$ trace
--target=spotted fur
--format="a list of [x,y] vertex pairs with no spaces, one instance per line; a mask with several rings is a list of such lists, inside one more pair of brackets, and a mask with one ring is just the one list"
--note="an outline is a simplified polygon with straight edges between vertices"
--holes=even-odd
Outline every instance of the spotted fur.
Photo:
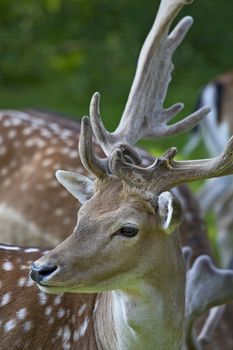
[[29,277],[29,269],[32,261],[45,252],[40,249],[32,249],[1,245],[0,248],[0,318],[1,350],[33,349],[50,350],[48,349],[68,350],[97,349],[93,325],[95,312],[97,305],[97,294],[69,294],[49,295],[40,291],[36,285]]

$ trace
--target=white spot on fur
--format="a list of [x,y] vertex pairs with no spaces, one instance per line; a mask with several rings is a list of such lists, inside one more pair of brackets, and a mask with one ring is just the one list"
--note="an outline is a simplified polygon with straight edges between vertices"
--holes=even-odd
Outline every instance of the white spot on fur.
[[4,120],[2,124],[4,127],[11,127],[12,125],[11,120],[7,119],[9,120]]
[[42,134],[40,135],[46,138],[51,138],[52,136],[52,134],[48,129],[44,128],[40,130],[42,131],[40,133]]
[[45,310],[45,314],[46,316],[50,316],[52,312],[52,307],[51,306],[47,306]]
[[57,313],[57,317],[60,319],[61,318],[65,315],[65,310],[62,308],[60,308]]
[[69,326],[66,325],[63,332],[63,341],[68,341],[71,337],[71,332]]
[[27,127],[23,129],[22,134],[26,136],[27,135],[29,135],[33,133],[33,128],[31,127]]
[[14,269],[14,267],[12,263],[8,261],[7,261],[3,263],[2,268],[7,271],[10,271]]
[[65,155],[69,154],[71,151],[72,150],[68,147],[64,147],[61,149],[61,153]]
[[48,298],[46,294],[42,292],[39,292],[38,297],[39,295],[39,302],[41,305],[45,305],[47,301]]
[[32,287],[34,285],[34,281],[30,278],[28,278],[26,283],[26,287]]
[[22,287],[25,286],[26,282],[26,278],[25,277],[21,277],[20,279],[19,277],[18,283],[17,281],[18,286]]
[[25,145],[25,146],[29,148],[34,146],[35,145],[35,141],[33,138],[31,139],[26,140]]
[[48,158],[49,159],[44,159],[41,164],[42,164],[43,167],[46,167],[52,164],[53,160]]
[[1,245],[0,243],[0,249],[7,250],[17,251],[21,249],[19,248],[21,247],[15,246]]
[[56,148],[52,147],[50,147],[46,149],[45,154],[48,155],[48,156],[53,154],[56,153]]
[[84,320],[83,324],[81,325],[79,329],[74,332],[73,339],[74,341],[78,341],[85,333],[89,324],[90,321],[88,317],[87,316]]
[[57,216],[62,216],[64,214],[64,210],[62,208],[58,208],[54,210],[54,214]]
[[32,321],[27,321],[23,324],[23,328],[25,332],[29,332],[31,330],[32,326]]
[[26,253],[29,253],[40,252],[40,249],[36,248],[28,248],[24,249],[25,254]]
[[11,298],[11,293],[9,292],[7,293],[5,293],[2,298],[1,301],[0,306],[2,306],[6,305],[10,302]]
[[48,324],[53,324],[54,322],[54,317],[50,317],[48,321]]
[[21,309],[16,312],[16,316],[19,320],[23,320],[25,319],[27,315],[27,311],[26,308],[23,308]]
[[59,305],[61,303],[63,294],[60,294],[56,296],[54,300],[54,305]]
[[78,157],[78,152],[74,150],[69,153],[69,157],[72,159],[74,159]]
[[58,329],[60,330],[57,331],[57,338],[62,337],[63,332],[63,328],[62,327]]
[[15,328],[16,326],[16,320],[14,319],[13,319],[9,320],[9,321],[5,323],[4,327],[4,331],[7,332],[8,332]]
[[8,137],[8,138],[12,139],[16,137],[17,133],[16,130],[13,129],[9,131],[7,135]]
[[86,310],[87,306],[86,304],[83,304],[80,308],[78,312],[78,316],[80,317],[84,312]]

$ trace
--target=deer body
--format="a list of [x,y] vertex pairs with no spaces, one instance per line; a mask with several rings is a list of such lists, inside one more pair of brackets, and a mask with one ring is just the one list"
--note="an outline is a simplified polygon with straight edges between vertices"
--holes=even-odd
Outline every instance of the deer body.
[[[71,231],[76,219],[76,210],[80,206],[57,182],[53,173],[62,166],[72,171],[78,170],[82,173],[86,173],[80,163],[77,150],[77,136],[80,130],[80,125],[76,122],[43,113],[34,112],[2,111],[0,115],[0,208],[1,234],[0,241],[10,244],[26,245],[45,247],[52,247],[56,245],[66,237],[66,233]],[[56,221],[60,221],[59,226]]]
[[41,249],[0,246],[1,283],[0,294],[0,323],[1,345],[1,350],[14,349],[35,349],[39,350],[60,349],[97,349],[93,326],[94,312],[97,294],[79,294],[49,295],[39,291],[35,284],[29,277],[30,266],[32,261],[43,253]]

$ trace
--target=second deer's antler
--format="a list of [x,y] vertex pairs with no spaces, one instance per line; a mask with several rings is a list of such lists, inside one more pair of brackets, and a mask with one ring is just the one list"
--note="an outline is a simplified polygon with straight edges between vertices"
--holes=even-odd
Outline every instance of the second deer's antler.
[[165,99],[168,86],[171,79],[171,72],[173,68],[172,59],[172,55],[183,39],[192,24],[192,17],[184,17],[177,25],[170,34],[168,34],[171,23],[184,5],[193,1],[187,0],[162,0],[156,19],[143,45],[139,58],[135,76],[124,112],[119,125],[116,130],[112,133],[106,131],[100,118],[99,105],[100,94],[95,93],[91,101],[90,108],[90,113],[91,121],[94,133],[104,152],[108,155],[118,143],[127,143],[132,145],[142,138],[158,138],[175,134],[186,131],[196,125],[209,112],[209,108],[204,107],[187,117],[183,120],[172,125],[166,125],[170,120],[180,112],[183,107],[183,103],[178,103],[168,108],[163,108],[163,104]]
[[[206,339],[207,343],[211,338],[216,327],[220,320],[224,306],[212,309],[211,308],[231,302],[233,299],[233,270],[222,270],[215,267],[210,257],[203,255],[197,258],[191,268],[187,272],[186,297],[186,344],[188,349],[195,349],[199,350],[203,348],[202,344]],[[199,336],[196,336],[193,326],[198,317],[211,309],[210,314]]]

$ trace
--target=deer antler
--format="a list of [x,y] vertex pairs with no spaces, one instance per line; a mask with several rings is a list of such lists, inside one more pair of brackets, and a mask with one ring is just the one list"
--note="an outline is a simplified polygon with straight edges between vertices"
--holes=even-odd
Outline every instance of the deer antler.
[[177,148],[172,148],[165,152],[165,154],[159,158],[150,166],[146,168],[127,163],[124,158],[120,149],[121,148],[116,148],[113,152],[110,158],[109,166],[112,172],[121,178],[130,185],[135,187],[139,187],[159,193],[163,191],[168,190],[180,184],[207,178],[218,177],[231,174],[233,173],[233,136],[229,141],[223,152],[217,158],[203,160],[181,161],[175,161],[173,160],[177,152]]
[[86,117],[86,116],[82,118],[80,134],[79,143],[79,152],[81,161],[86,170],[93,174],[95,176],[99,178],[104,178],[108,172],[108,165],[107,161],[96,156],[93,150],[92,137],[92,130],[89,117]]
[[[89,117],[85,116],[82,119],[81,126],[79,142],[79,150],[80,158],[82,163],[86,169],[88,171],[98,178],[103,178],[107,176],[110,172],[108,164],[109,164],[109,158],[102,159],[96,156],[93,148],[92,137],[92,129]],[[118,145],[122,155],[127,164],[140,164],[142,160],[140,155],[133,148],[126,144]]]
[[[213,307],[227,303],[233,300],[233,270],[222,270],[215,267],[209,256],[202,255],[196,259],[191,269],[187,273],[186,296],[186,342],[189,349],[201,349],[202,347],[203,334],[210,331],[211,327],[216,327],[216,324],[213,325],[213,318],[207,319],[208,323],[204,325],[203,330],[197,340],[193,330],[193,326],[194,322],[199,316]],[[221,309],[216,309],[217,311],[221,312]],[[220,312],[219,316],[221,316]]]
[[150,32],[147,37],[141,50],[135,76],[124,112],[119,125],[113,133],[106,132],[100,117],[99,106],[99,101],[100,97],[99,93],[94,93],[90,106],[90,114],[93,130],[97,139],[105,153],[108,155],[118,143],[123,142],[133,145],[141,138],[156,138],[173,135],[182,132],[186,131],[192,128],[209,113],[210,109],[206,107],[202,108],[183,120],[172,125],[167,125],[168,122],[183,109],[183,103],[178,103],[166,109],[163,106],[168,86],[171,79],[171,72],[173,68],[172,59],[172,55],[183,39],[192,24],[192,17],[186,17],[181,20],[172,32],[168,35],[169,28],[173,20],[184,5],[193,1],[191,0],[162,0],[157,16]]

